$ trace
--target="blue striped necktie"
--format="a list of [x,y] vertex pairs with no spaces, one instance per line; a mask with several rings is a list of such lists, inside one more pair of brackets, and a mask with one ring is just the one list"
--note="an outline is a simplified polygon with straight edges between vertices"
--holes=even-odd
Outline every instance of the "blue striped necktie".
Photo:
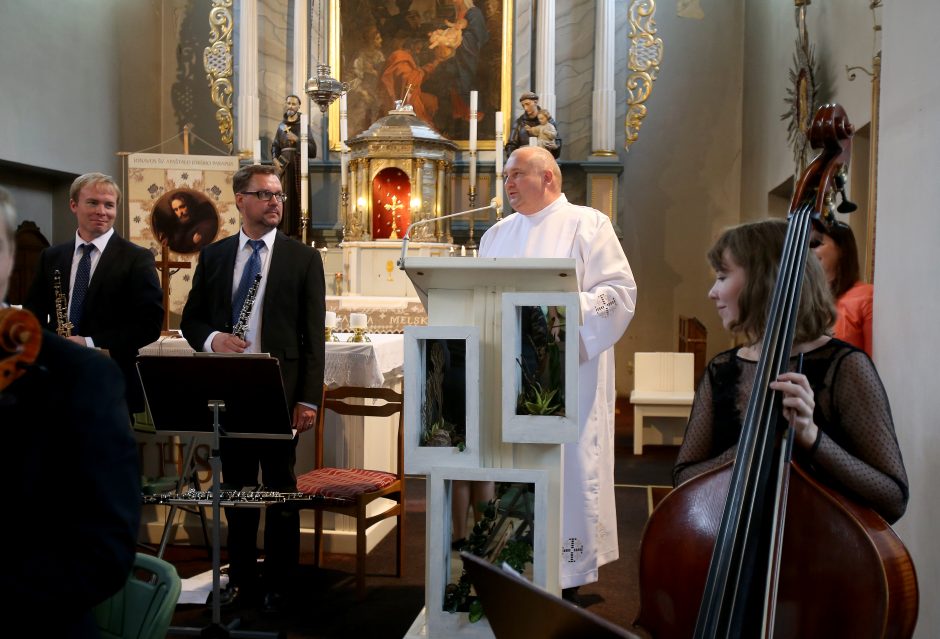
[[240,313],[249,289],[253,283],[257,274],[261,271],[260,249],[266,244],[261,240],[248,240],[247,244],[252,248],[252,253],[245,265],[233,302],[232,309],[232,326],[234,327],[238,321]]
[[81,246],[83,254],[79,261],[75,276],[69,313],[69,320],[73,327],[75,334],[82,335],[81,322],[83,306],[90,280],[91,252],[95,247],[92,243],[87,243]]

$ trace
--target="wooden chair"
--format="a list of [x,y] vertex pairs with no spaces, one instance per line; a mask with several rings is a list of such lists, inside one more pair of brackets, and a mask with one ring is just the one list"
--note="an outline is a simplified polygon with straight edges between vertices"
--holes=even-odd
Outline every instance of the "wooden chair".
[[[688,420],[694,395],[693,377],[694,355],[690,353],[635,353],[634,388],[630,396],[630,400],[634,407],[634,455],[641,455],[644,435],[644,419],[651,416],[684,418]],[[681,434],[677,439],[670,443],[681,443]]]
[[[315,509],[314,557],[315,567],[320,565],[321,555],[323,511],[356,518],[356,581],[357,597],[363,598],[365,591],[366,530],[384,518],[396,517],[396,577],[401,577],[402,567],[404,511],[403,404],[402,394],[386,388],[340,387],[335,389],[326,389],[317,420],[315,436],[316,442],[315,469],[297,477],[298,491],[305,494],[325,498],[304,503],[303,508]],[[327,410],[342,415],[354,415],[366,417],[389,417],[397,413],[397,471],[391,472],[354,468],[324,468],[323,456],[325,414]],[[367,516],[367,506],[379,498],[394,500],[389,506],[380,512]],[[367,400],[383,400],[384,404],[371,405]],[[365,399],[367,403],[352,403],[347,400]],[[366,422],[367,427],[377,427]]]
[[707,329],[701,321],[694,317],[679,316],[679,330],[678,353],[694,353],[694,383],[697,387],[705,368],[706,364],[707,340]]

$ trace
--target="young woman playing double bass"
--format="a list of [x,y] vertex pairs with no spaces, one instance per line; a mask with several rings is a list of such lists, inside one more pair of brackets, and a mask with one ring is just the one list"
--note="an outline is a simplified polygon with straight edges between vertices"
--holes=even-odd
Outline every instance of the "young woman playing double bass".
[[[887,396],[874,365],[864,352],[827,334],[836,314],[825,276],[817,260],[807,260],[790,368],[795,369],[798,353],[803,355],[803,374],[792,372],[782,375],[770,386],[783,394],[784,416],[795,427],[795,459],[824,483],[876,511],[888,522],[895,522],[904,513],[908,499],[908,481],[894,429]],[[745,346],[720,353],[710,362],[696,392],[688,427],[674,469],[674,484],[680,484],[734,458],[747,402],[754,378],[763,329],[786,234],[786,223],[775,219],[742,225],[726,231],[707,255],[717,277],[710,293],[725,328],[744,340]]]

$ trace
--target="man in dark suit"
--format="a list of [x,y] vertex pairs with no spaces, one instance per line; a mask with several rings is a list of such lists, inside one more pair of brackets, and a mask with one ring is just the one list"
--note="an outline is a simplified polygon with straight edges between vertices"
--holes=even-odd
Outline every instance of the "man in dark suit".
[[[298,433],[310,429],[315,423],[323,389],[325,290],[323,266],[318,252],[276,230],[283,214],[283,191],[274,166],[251,165],[241,168],[232,179],[237,207],[243,217],[240,233],[209,245],[200,252],[191,291],[183,312],[181,330],[194,350],[220,353],[267,352],[279,360],[287,401],[293,407],[292,422]],[[253,508],[227,508],[230,588],[223,595],[223,601],[234,596],[244,600],[261,594],[264,587],[264,608],[276,610],[282,603],[299,560],[299,517],[295,508],[272,506],[266,510],[264,571],[259,584],[256,541],[260,512]],[[221,439],[222,485],[233,490],[256,485],[260,464],[263,485],[270,490],[295,492],[296,440]],[[244,307],[248,320],[244,339],[231,333]],[[259,273],[261,277],[253,303],[245,303],[246,291]]]
[[[9,495],[16,497],[12,514],[22,525],[0,527],[0,547],[8,549],[0,573],[0,616],[7,620],[30,620],[33,629],[22,633],[31,636],[67,637],[71,639],[99,636],[92,609],[124,586],[132,566],[140,514],[140,486],[136,446],[128,424],[122,375],[114,362],[91,349],[78,346],[47,331],[42,331],[38,358],[13,380],[0,376],[0,417],[7,451],[4,462],[5,486]],[[5,298],[13,253],[14,213],[7,193],[0,188],[0,308]],[[0,352],[0,360],[9,354]]]
[[45,249],[41,255],[37,273],[23,306],[38,316],[43,327],[64,334],[56,314],[55,272],[60,272],[61,292],[68,295],[68,321],[72,326],[68,339],[81,345],[106,349],[124,374],[128,409],[133,413],[144,411],[143,393],[134,365],[138,350],[159,338],[163,318],[162,291],[157,276],[154,257],[149,251],[122,238],[113,229],[121,195],[120,189],[111,177],[98,173],[90,173],[78,177],[70,188],[70,206],[78,225],[74,240]]

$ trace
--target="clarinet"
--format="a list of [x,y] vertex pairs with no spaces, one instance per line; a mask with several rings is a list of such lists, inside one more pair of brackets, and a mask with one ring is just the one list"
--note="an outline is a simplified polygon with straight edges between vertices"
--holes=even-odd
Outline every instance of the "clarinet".
[[253,282],[247,293],[239,314],[238,320],[232,332],[237,337],[244,340],[248,327],[248,323],[262,276],[259,272],[255,277]]
[[57,327],[56,331],[59,336],[66,337],[70,337],[74,325],[68,321],[68,304],[66,296],[62,290],[61,273],[57,268],[54,272],[54,286],[55,308]]

